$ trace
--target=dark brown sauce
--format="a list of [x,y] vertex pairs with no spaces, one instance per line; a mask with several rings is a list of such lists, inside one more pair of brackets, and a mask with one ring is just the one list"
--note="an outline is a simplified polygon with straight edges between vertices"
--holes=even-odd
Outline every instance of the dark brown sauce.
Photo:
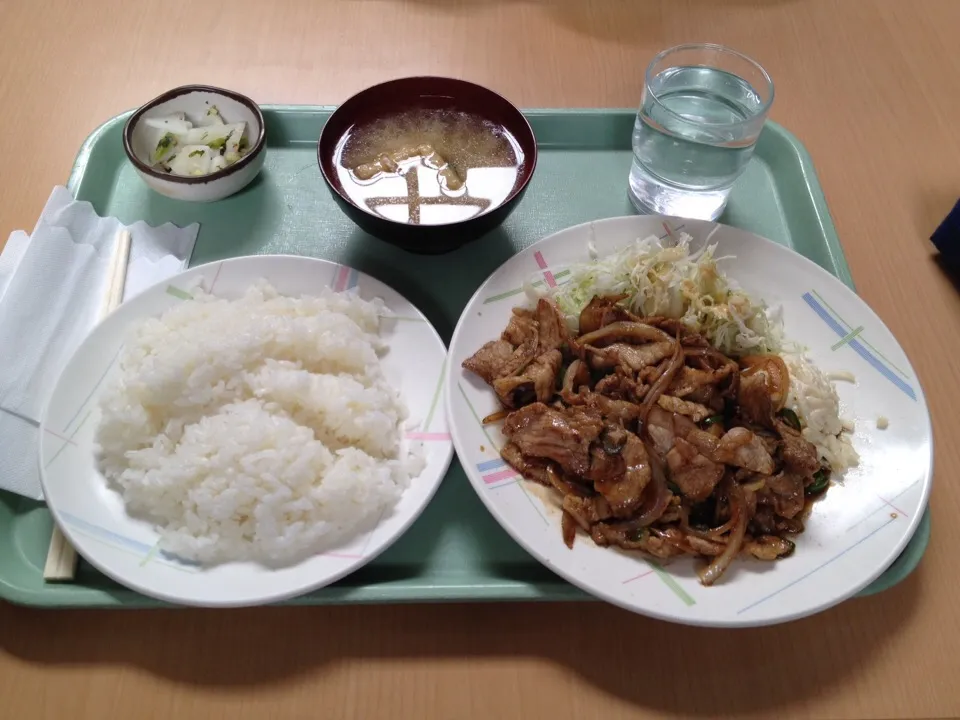
[[391,220],[413,224],[434,225],[459,222],[484,213],[502,204],[511,194],[518,182],[523,162],[523,154],[516,140],[506,129],[472,113],[446,110],[417,109],[396,114],[352,129],[343,136],[336,149],[335,163],[341,184],[347,196],[359,207]]

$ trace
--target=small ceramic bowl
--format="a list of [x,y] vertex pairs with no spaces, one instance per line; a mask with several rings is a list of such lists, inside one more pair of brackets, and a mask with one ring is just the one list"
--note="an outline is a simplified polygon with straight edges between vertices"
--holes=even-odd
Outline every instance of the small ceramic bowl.
[[[537,160],[537,145],[531,126],[520,110],[500,95],[484,87],[462,80],[439,77],[411,77],[389,81],[366,89],[344,102],[325,123],[318,144],[318,160],[322,174],[334,199],[349,218],[369,234],[409,251],[424,254],[437,254],[451,251],[482,236],[502,223],[519,203],[533,175]],[[352,181],[337,159],[339,149],[352,130],[364,124],[406,111],[419,109],[456,111],[470,113],[505,129],[512,139],[515,153],[521,158],[516,181],[502,202],[471,217],[441,224],[412,224],[400,219],[392,219],[360,206],[345,189],[344,184]],[[468,171],[467,189],[470,184]]]
[[[149,187],[161,194],[172,199],[197,202],[208,202],[223,199],[245,188],[262,169],[266,156],[265,128],[264,117],[258,105],[249,98],[235,92],[210,86],[188,85],[169,90],[136,110],[127,121],[123,131],[123,143],[126,154],[140,176]],[[174,175],[151,167],[148,161],[153,148],[148,147],[147,132],[143,119],[169,116],[177,112],[184,112],[189,117],[204,116],[211,105],[215,105],[226,122],[245,122],[247,126],[246,135],[251,145],[250,151],[234,164],[208,175],[194,177]]]

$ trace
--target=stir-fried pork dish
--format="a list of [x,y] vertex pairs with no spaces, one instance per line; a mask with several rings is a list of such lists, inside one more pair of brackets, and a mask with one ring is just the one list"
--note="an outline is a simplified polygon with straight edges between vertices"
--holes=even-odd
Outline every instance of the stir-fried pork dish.
[[769,561],[785,557],[795,549],[789,536],[802,532],[805,505],[828,487],[830,469],[822,465],[815,446],[802,437],[800,420],[785,406],[790,381],[787,367],[779,355],[727,356],[712,347],[706,339],[674,319],[635,316],[618,304],[622,297],[595,297],[580,314],[578,335],[571,334],[554,302],[541,298],[534,310],[516,308],[500,338],[487,343],[462,365],[491,385],[504,409],[486,421],[503,420],[502,458],[526,478],[555,489],[562,497],[562,537],[572,548],[579,529],[599,545],[639,551],[659,560],[687,554],[710,560],[699,576],[704,585],[714,584],[738,554]]

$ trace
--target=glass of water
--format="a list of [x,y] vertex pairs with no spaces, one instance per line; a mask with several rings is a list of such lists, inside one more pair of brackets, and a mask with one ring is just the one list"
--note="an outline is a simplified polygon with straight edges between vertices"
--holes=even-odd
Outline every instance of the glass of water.
[[640,213],[655,213],[699,219],[714,220],[722,213],[733,184],[742,173],[750,159],[774,98],[774,85],[767,72],[752,59],[727,47],[711,44],[687,44],[668,49],[656,56],[647,68],[642,100],[635,124],[632,143],[634,156],[629,179],[629,195],[634,206]]

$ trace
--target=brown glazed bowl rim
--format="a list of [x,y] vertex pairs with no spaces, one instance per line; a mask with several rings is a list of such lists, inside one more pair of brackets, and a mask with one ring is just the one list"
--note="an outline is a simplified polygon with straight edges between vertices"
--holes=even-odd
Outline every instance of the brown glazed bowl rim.
[[[329,188],[347,204],[368,215],[376,221],[390,226],[410,228],[416,227],[426,231],[461,226],[484,217],[513,202],[526,188],[534,175],[539,154],[535,135],[529,120],[517,106],[499,93],[480,84],[454,77],[433,75],[416,75],[396,78],[367,87],[349,97],[331,113],[324,125],[317,143],[317,160],[322,175]],[[365,96],[381,92],[393,85],[405,83],[429,83],[438,81],[468,87],[473,93],[494,97],[515,113],[518,119],[516,126],[511,125],[507,128],[516,136],[524,132],[528,134],[533,151],[524,155],[524,167],[521,180],[501,203],[473,217],[448,222],[414,226],[409,223],[370,213],[355,202],[344,192],[338,179],[330,178],[324,161],[325,155],[324,151],[327,133],[337,115],[350,112],[353,105]],[[342,132],[333,140],[334,144],[342,136]]]
[[[131,162],[139,171],[158,179],[177,184],[188,185],[197,185],[209,183],[236,173],[253,162],[266,145],[266,130],[264,117],[261,108],[250,98],[237,92],[213,86],[193,84],[176,87],[165,92],[140,106],[128,119],[123,130],[123,144],[126,155]],[[163,103],[196,92],[202,92],[224,96],[247,107],[255,116],[259,124],[259,132],[250,152],[232,165],[221,170],[202,176],[180,176],[158,171],[146,164],[136,156],[132,146],[133,131],[146,112]]]

